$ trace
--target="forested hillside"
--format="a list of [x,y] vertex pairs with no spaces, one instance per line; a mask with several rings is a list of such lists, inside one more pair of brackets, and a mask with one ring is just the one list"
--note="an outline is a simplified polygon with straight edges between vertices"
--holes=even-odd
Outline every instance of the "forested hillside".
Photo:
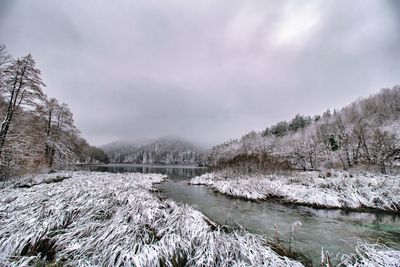
[[66,103],[59,103],[57,99],[47,97],[43,90],[44,84],[41,78],[41,72],[36,66],[34,59],[30,54],[16,59],[8,54],[4,46],[0,46],[0,119],[1,123],[0,136],[0,178],[5,178],[46,168],[51,168],[71,163],[107,161],[107,157],[102,150],[91,146],[80,136],[79,130],[75,127],[72,113]]
[[233,140],[214,147],[209,158],[210,162],[214,165],[223,162],[236,161],[240,158],[244,159],[250,156],[264,155],[259,157],[260,161],[269,156],[289,162],[294,168],[308,169],[335,168],[346,169],[355,168],[379,170],[384,173],[399,162],[400,156],[400,85],[389,89],[383,89],[377,94],[358,100],[343,108],[332,112],[328,110],[321,115],[309,116],[296,115],[291,121],[282,121],[260,132],[252,131],[238,140]]
[[107,154],[111,162],[118,163],[130,163],[153,164],[171,164],[190,165],[202,163],[203,149],[187,141],[177,137],[171,136],[167,136],[153,140],[143,140],[131,142],[127,141],[118,141],[101,147]]

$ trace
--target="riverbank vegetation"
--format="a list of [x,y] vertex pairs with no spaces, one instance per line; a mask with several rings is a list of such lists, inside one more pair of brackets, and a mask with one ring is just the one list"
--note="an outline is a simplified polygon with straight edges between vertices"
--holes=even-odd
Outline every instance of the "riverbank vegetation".
[[[249,233],[243,229],[233,229],[218,225],[191,207],[155,197],[153,184],[162,182],[166,177],[159,174],[145,174],[131,173],[119,174],[84,172],[56,173],[36,176],[7,182],[0,192],[0,265],[11,266],[37,266],[47,264],[58,266],[243,266],[304,266],[299,262],[284,255],[296,255],[293,244],[289,245],[282,244],[282,237],[266,237]],[[383,245],[374,245],[360,244],[351,255],[332,255],[323,250],[321,256],[323,266],[333,266],[332,263],[339,266],[396,266],[400,253]],[[294,242],[295,237],[291,235],[290,240]]]
[[358,209],[374,209],[397,213],[400,213],[400,179],[395,175],[380,175],[372,173],[328,172],[298,172],[286,173],[283,175],[272,174],[268,175],[239,175],[226,170],[205,174],[191,179],[190,183],[194,185],[206,185],[216,191],[230,196],[252,200],[278,199],[283,202],[300,204],[323,208]]
[[[282,121],[265,129],[261,132],[252,131],[239,139],[232,140],[214,147],[209,156],[209,162],[213,167],[223,166],[230,161],[235,161],[239,158],[244,159],[246,155],[253,155],[262,158],[274,157],[289,162],[292,168],[303,170],[338,169],[348,170],[353,169],[358,169],[384,173],[393,172],[400,159],[400,86],[394,86],[393,88],[383,89],[377,94],[358,100],[343,108],[332,112],[328,110],[321,115],[309,116],[296,115],[291,121]],[[263,170],[268,172],[268,167]]]
[[[399,264],[400,255],[400,251],[392,249],[382,244],[376,243],[378,244],[358,244],[355,249],[355,252],[349,255],[341,255],[339,260],[340,264],[337,266],[355,266],[353,267],[362,266],[372,266],[393,267],[397,267]],[[322,252],[322,262],[321,266],[333,266],[329,253]]]
[[1,123],[0,136],[0,180],[21,175],[27,173],[38,172],[46,168],[50,169],[62,165],[81,162],[87,163],[94,162],[108,162],[107,155],[100,149],[90,146],[80,135],[79,131],[74,124],[73,115],[67,104],[61,103],[55,98],[48,98],[43,91],[44,84],[41,78],[41,72],[37,67],[34,58],[29,54],[19,58],[14,58],[8,54],[4,46],[0,46],[0,119]]

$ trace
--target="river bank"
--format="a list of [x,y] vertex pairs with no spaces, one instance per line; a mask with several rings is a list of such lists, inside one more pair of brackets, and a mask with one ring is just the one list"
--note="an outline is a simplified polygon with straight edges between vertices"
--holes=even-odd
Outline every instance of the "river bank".
[[224,266],[228,265],[245,266],[302,266],[302,264],[286,257],[280,256],[269,247],[265,238],[245,231],[225,231],[188,205],[178,205],[170,200],[161,200],[152,193],[154,184],[162,182],[166,176],[158,174],[144,174],[132,173],[118,174],[87,172],[75,172],[65,179],[59,180],[50,179],[46,176],[34,178],[35,183],[20,187],[21,182],[0,189],[0,263],[7,266],[33,265],[46,262],[60,263],[69,266],[118,266],[122,265],[151,266]]
[[367,209],[380,210],[395,213],[400,213],[400,179],[395,176],[373,174],[371,173],[357,173],[353,174],[346,172],[339,172],[329,173],[328,177],[316,172],[296,172],[286,175],[238,175],[228,171],[220,171],[208,173],[192,178],[189,183],[192,185],[205,185],[215,191],[227,195],[234,197],[257,201],[271,199],[279,199],[281,202],[299,204],[319,208],[332,208],[354,210],[363,210]]
[[[191,176],[195,173],[179,172],[174,174],[180,182],[165,181],[166,176],[161,174],[77,172],[68,172],[37,176],[7,183],[0,191],[0,265],[11,266],[31,265],[47,263],[56,263],[65,266],[105,266],[126,265],[149,266],[303,266],[299,261],[278,255],[282,247],[276,247],[276,237],[273,233],[267,235],[248,232],[242,228],[225,227],[223,221],[215,223],[190,205],[177,203],[170,198],[160,198],[155,186],[164,190],[171,186],[181,191],[188,180],[180,180],[181,175]],[[337,257],[329,248],[321,254],[321,246],[316,248],[317,257],[313,264],[319,265],[322,255],[325,265],[330,261],[343,266],[394,266],[400,260],[400,252],[380,244],[371,245],[361,243],[350,252]],[[307,221],[296,216],[307,226]],[[310,238],[307,233],[303,240]],[[196,187],[187,185],[190,189]]]

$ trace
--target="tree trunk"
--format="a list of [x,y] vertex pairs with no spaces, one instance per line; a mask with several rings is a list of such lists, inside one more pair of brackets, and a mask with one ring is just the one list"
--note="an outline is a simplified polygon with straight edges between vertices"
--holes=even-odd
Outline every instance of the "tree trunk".
[[364,149],[365,155],[366,153],[367,160],[369,164],[372,164],[372,161],[369,151],[365,138],[363,136],[362,140],[362,144]]
[[338,152],[340,160],[343,166],[343,169],[346,170],[347,170],[347,167],[344,160],[343,159],[342,155],[341,155],[340,151]]
[[380,166],[381,172],[382,174],[386,174],[387,172],[386,173],[386,168],[384,162],[381,162]]
[[1,126],[0,135],[0,156],[1,156],[9,129],[14,112],[19,106],[20,105],[24,95],[23,91],[21,95],[18,103],[17,101],[20,94],[21,88],[23,84],[23,79],[25,75],[26,67],[26,65],[25,65],[20,75],[20,77],[18,77],[19,73],[19,71],[16,72],[14,77],[13,78],[13,83],[10,98],[9,100],[5,118]]
[[9,127],[11,123],[12,115],[14,114],[10,113],[12,114],[7,113],[4,121],[1,126],[0,135],[0,157],[2,154],[6,138],[9,128]]
[[310,165],[312,170],[314,170],[313,156],[310,152],[309,159]]
[[350,157],[347,143],[345,146],[345,150],[348,166],[350,169],[352,166],[351,160]]
[[54,148],[50,148],[49,161],[49,168],[52,168],[54,161],[55,150]]

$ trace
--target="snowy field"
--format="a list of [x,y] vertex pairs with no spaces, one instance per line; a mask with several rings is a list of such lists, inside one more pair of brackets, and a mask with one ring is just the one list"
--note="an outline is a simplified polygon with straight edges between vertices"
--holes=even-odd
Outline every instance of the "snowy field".
[[344,208],[355,209],[368,208],[400,213],[400,177],[367,173],[351,174],[347,172],[336,172],[327,176],[322,175],[316,172],[310,172],[296,173],[286,176],[270,175],[248,176],[241,176],[233,175],[227,171],[220,172],[208,173],[198,177],[191,179],[190,184],[197,185],[206,185],[218,192],[235,197],[253,200],[262,200],[270,198],[279,198],[284,202],[311,205],[316,207],[335,208]]
[[165,177],[157,174],[120,174],[78,172],[71,174],[55,174],[43,176],[8,185],[0,190],[0,266],[28,266],[37,265],[45,260],[65,266],[302,266],[301,264],[288,258],[279,256],[267,246],[267,240],[257,235],[250,234],[244,231],[225,231],[208,220],[204,215],[188,206],[176,204],[169,200],[161,200],[152,193],[154,183],[162,182]]
[[[0,266],[41,266],[51,263],[60,266],[302,266],[302,264],[291,259],[277,255],[268,245],[269,240],[261,236],[248,233],[244,230],[234,230],[221,227],[212,222],[199,212],[186,205],[179,205],[169,200],[161,200],[153,194],[153,185],[164,180],[166,176],[155,174],[143,174],[133,173],[119,174],[84,172],[43,175],[6,184],[0,191]],[[334,262],[342,262],[342,266],[397,266],[400,259],[400,253],[380,245],[365,245],[361,244],[353,255],[342,255]],[[327,267],[331,259],[328,253],[323,252],[321,259]]]

